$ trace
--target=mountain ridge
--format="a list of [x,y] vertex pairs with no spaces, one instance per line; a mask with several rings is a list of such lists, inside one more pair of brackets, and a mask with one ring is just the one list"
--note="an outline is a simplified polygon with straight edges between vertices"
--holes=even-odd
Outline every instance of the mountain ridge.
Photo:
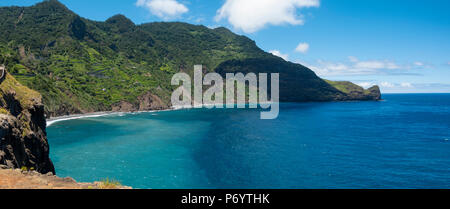
[[170,79],[176,72],[185,72],[192,75],[194,64],[203,64],[206,72],[252,72],[256,73],[269,72],[280,72],[280,101],[293,102],[316,101],[380,100],[379,88],[374,87],[371,92],[361,91],[357,95],[339,90],[334,84],[321,79],[311,70],[299,64],[288,62],[260,49],[254,41],[244,36],[235,34],[226,28],[222,27],[211,29],[204,26],[178,22],[156,22],[137,25],[123,15],[114,15],[103,22],[90,20],[80,17],[56,0],[48,0],[29,7],[0,7],[0,18],[6,20],[0,23],[0,29],[7,35],[0,37],[0,59],[20,82],[42,94],[47,116],[57,116],[71,114],[113,110],[120,111],[149,110],[155,108],[165,108],[170,105],[170,94],[176,88],[170,85]]

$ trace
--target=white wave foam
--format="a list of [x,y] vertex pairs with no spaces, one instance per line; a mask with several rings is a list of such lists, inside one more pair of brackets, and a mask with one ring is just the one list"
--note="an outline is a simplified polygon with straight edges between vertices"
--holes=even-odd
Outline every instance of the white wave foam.
[[48,127],[58,122],[70,120],[86,118],[92,118],[105,116],[109,115],[120,114],[118,113],[101,113],[99,114],[94,114],[80,115],[76,115],[64,117],[53,119],[47,121],[47,127]]

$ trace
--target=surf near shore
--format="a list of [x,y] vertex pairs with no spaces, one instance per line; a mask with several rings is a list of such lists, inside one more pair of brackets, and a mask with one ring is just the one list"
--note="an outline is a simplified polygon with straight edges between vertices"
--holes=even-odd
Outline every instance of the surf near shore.
[[[54,117],[47,119],[47,127],[48,127],[58,122],[77,119],[88,118],[102,117],[106,116],[117,115],[133,114],[146,113],[158,112],[169,111],[173,111],[185,109],[204,108],[214,108],[215,104],[204,104],[200,105],[180,106],[174,106],[171,108],[159,110],[136,111],[130,112],[119,112],[111,111],[95,112],[91,113],[75,114],[62,116]],[[269,104],[273,104],[270,102],[261,102],[263,103],[259,103],[256,105]],[[237,103],[233,104],[237,106]],[[246,103],[247,106],[250,103]]]
[[158,112],[167,111],[171,111],[180,109],[182,108],[171,108],[173,109],[155,110],[144,111],[128,112],[116,112],[112,111],[98,112],[79,114],[75,114],[63,116],[53,117],[47,119],[47,127],[48,127],[58,122],[70,120],[86,118],[92,118],[109,116],[116,115],[134,114],[145,113]]

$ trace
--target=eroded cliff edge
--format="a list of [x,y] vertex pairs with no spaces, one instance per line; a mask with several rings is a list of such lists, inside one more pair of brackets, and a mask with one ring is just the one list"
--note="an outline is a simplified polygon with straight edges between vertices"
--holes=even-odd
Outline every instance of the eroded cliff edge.
[[32,170],[45,174],[50,173],[54,174],[55,170],[52,162],[49,157],[49,146],[46,134],[46,123],[44,111],[44,107],[41,96],[38,92],[31,90],[17,82],[15,78],[6,73],[0,80],[0,165],[4,165],[8,168],[24,168]]

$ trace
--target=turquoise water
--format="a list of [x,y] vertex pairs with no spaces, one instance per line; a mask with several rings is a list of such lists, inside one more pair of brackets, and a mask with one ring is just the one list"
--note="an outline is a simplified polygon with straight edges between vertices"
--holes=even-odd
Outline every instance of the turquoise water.
[[450,188],[450,94],[384,94],[384,102],[288,103],[281,105],[279,118],[275,120],[259,120],[259,110],[213,109],[197,109],[150,113],[115,115],[58,122],[48,128],[48,136],[51,147],[51,156],[59,176],[70,176],[79,181],[96,181],[107,177],[136,188]]

